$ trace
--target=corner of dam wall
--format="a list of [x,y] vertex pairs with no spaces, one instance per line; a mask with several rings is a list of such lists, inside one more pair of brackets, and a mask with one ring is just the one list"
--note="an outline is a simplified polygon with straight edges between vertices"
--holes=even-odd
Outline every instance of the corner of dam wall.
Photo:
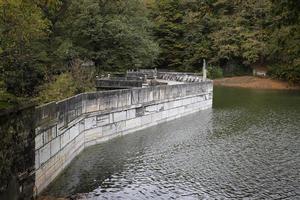
[[48,104],[36,108],[36,119],[35,156],[36,181],[35,182],[35,193],[38,194],[49,185],[82,150],[87,147],[108,140],[112,138],[130,133],[193,113],[202,110],[207,109],[212,107],[213,86],[212,81],[208,81],[202,82],[197,82],[174,85],[159,86],[144,88],[136,88],[124,90],[105,91],[81,94],[62,101]]

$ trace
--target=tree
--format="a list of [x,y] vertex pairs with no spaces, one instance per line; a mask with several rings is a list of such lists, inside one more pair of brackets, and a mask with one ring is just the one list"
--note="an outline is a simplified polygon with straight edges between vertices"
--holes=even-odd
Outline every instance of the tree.
[[98,70],[109,69],[117,70],[138,67],[143,67],[150,66],[158,53],[158,47],[151,37],[151,24],[145,15],[146,11],[143,4],[137,0],[127,0],[123,1],[115,0],[104,1],[92,0],[81,0],[77,1],[72,1],[68,14],[62,25],[67,32],[68,38],[65,43],[65,47],[66,55],[70,57],[76,57],[93,60],[96,64]]
[[185,14],[184,15],[185,30],[184,35],[184,42],[186,47],[184,51],[184,67],[186,71],[198,70],[202,70],[202,64],[203,59],[211,60],[213,53],[211,48],[212,42],[209,37],[209,35],[213,28],[212,13],[210,10],[211,6],[211,2],[207,1],[185,1],[183,4]]
[[161,52],[156,62],[157,66],[163,68],[180,69],[183,65],[184,53],[185,45],[183,41],[184,35],[184,29],[185,29],[183,20],[184,16],[183,8],[180,0],[168,0],[164,1],[156,0],[153,6],[152,11],[152,18],[155,24],[154,33],[156,39],[160,46]]
[[38,62],[39,58],[39,54],[38,43],[40,38],[47,36],[47,30],[49,25],[49,21],[43,17],[43,13],[36,3],[30,0],[2,0],[0,3],[0,62],[1,78],[5,83],[7,91],[17,96],[32,95],[34,92],[33,88],[40,83],[40,69],[41,67]]
[[221,60],[225,64],[234,59],[238,63],[249,65],[258,64],[264,65],[267,54],[267,43],[269,32],[268,28],[269,22],[270,4],[269,0],[261,0],[257,1],[253,0],[237,1],[228,1],[218,0],[214,5],[214,12],[217,20],[216,27],[210,36],[213,42],[214,51],[217,52],[215,60]]
[[300,43],[300,36],[299,38],[300,30],[300,3],[296,0],[289,0],[285,1],[273,0],[272,9],[272,16],[275,20],[273,25],[272,34],[270,34],[269,47],[270,54],[269,57],[270,63],[272,63],[272,71],[273,75],[282,79],[287,80],[291,83],[300,83]]

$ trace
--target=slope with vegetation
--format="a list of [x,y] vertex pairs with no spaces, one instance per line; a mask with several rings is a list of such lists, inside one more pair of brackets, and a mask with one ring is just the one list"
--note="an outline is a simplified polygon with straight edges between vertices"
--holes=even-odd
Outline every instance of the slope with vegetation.
[[[31,99],[36,99],[40,102],[49,102],[90,89],[96,73],[105,70],[115,71],[133,67],[151,66],[158,53],[158,45],[152,40],[151,31],[151,23],[146,14],[146,9],[143,3],[138,0],[25,0],[0,0],[0,69],[1,73],[0,78],[1,101],[13,101],[24,98]],[[85,67],[84,63],[91,62],[95,63],[95,67]]]
[[171,68],[176,67],[180,70],[199,70],[202,65],[202,60],[207,58],[214,71],[220,71],[219,66],[225,75],[241,75],[251,73],[251,67],[256,66],[268,66],[271,75],[284,80],[288,80],[291,83],[300,82],[300,67],[299,63],[300,49],[300,20],[299,16],[300,10],[300,3],[296,0],[288,0],[284,1],[276,0],[207,0],[203,1],[175,0],[167,0],[163,1],[152,1],[148,4],[152,12],[152,19],[155,24],[154,30],[156,39],[162,50],[157,63],[158,66]]
[[[297,0],[242,0],[206,0],[202,1],[190,0],[0,0],[0,105],[6,106],[26,99],[35,100],[41,103],[52,101],[92,89],[95,75],[105,71],[123,71],[130,68],[157,67],[183,71],[201,71],[202,60],[206,59],[209,63],[209,74],[214,77],[249,74],[252,66],[267,66],[271,75],[279,79],[286,80],[292,84],[300,82],[300,5]],[[95,63],[95,67],[86,65],[90,62]]]

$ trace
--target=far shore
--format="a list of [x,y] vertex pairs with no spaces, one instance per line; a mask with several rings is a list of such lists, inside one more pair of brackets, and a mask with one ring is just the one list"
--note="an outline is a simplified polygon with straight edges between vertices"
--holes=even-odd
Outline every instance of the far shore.
[[237,77],[232,77],[216,79],[214,81],[214,85],[218,86],[233,87],[247,88],[256,89],[265,89],[284,90],[300,90],[300,85],[296,85],[292,86],[287,83],[287,82],[276,80],[269,78],[250,76],[241,76]]

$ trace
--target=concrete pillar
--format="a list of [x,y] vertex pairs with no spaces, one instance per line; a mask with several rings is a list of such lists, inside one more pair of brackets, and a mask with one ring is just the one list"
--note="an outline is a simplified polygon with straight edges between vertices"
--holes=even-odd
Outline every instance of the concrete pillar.
[[207,75],[206,65],[206,61],[207,60],[203,59],[203,81],[206,81]]

